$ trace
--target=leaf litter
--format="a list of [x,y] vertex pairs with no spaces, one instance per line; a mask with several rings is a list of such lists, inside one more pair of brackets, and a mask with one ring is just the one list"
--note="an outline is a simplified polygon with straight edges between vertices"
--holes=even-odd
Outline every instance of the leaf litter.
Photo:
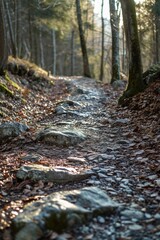
[[[117,107],[117,100],[122,91],[114,91],[109,85],[101,86],[104,90],[108,99],[105,103],[99,114],[94,121],[96,126],[101,132],[101,138],[98,140],[90,139],[82,143],[75,147],[63,148],[50,146],[42,143],[36,143],[34,137],[35,133],[40,129],[42,123],[46,123],[54,121],[54,110],[58,101],[63,101],[68,95],[67,89],[65,83],[65,78],[55,79],[54,85],[44,81],[42,85],[35,83],[29,79],[25,79],[31,84],[26,88],[22,94],[24,99],[9,99],[4,95],[3,100],[8,101],[12,107],[7,116],[1,118],[0,122],[11,121],[16,121],[28,124],[31,127],[29,131],[14,139],[0,146],[0,220],[0,229],[2,238],[11,240],[10,227],[11,221],[17,214],[23,210],[24,205],[32,201],[36,201],[50,193],[61,190],[66,190],[79,188],[90,185],[97,185],[106,191],[113,199],[126,205],[135,204],[142,212],[151,214],[150,218],[143,222],[143,231],[152,236],[154,240],[154,235],[160,231],[160,226],[155,217],[159,212],[159,208],[160,196],[159,192],[160,180],[160,148],[159,144],[160,136],[160,94],[158,90],[160,87],[159,79],[143,92],[125,102],[125,106],[121,107]],[[31,164],[34,162],[31,156],[36,154],[41,157],[36,160],[36,164],[42,164],[45,166],[65,166],[84,170],[93,169],[96,174],[91,180],[75,183],[63,184],[45,183],[41,181],[35,183],[28,179],[21,181],[16,178],[17,170],[24,164]],[[103,228],[103,224],[99,224],[92,222],[92,232],[76,229],[69,233],[64,233],[63,239],[77,239],[76,236],[82,235],[83,239],[92,239],[98,228]],[[46,234],[46,239],[56,239],[58,234],[51,231]],[[115,157],[103,159],[101,154],[107,154]],[[123,236],[118,239],[132,239]],[[55,121],[61,121],[60,115]],[[118,120],[129,119],[128,122]],[[23,81],[19,76],[19,82]],[[24,159],[26,155],[31,157]],[[123,232],[123,225],[120,231]]]

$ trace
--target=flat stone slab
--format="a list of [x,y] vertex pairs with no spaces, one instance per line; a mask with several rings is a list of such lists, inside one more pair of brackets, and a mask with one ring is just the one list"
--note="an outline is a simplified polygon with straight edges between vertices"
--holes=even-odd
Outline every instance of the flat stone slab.
[[[26,240],[30,239],[37,240],[40,234],[44,235],[43,234],[44,230],[51,230],[59,232],[63,232],[64,230],[72,228],[76,225],[80,225],[87,222],[93,218],[93,217],[105,215],[105,216],[109,216],[114,213],[119,206],[116,202],[112,201],[105,192],[100,189],[96,187],[88,187],[78,190],[66,191],[54,193],[40,200],[31,203],[27,205],[22,212],[17,217],[13,219],[12,226],[12,230],[16,235],[15,239],[17,240],[21,239]],[[26,234],[26,228],[27,230],[27,236],[23,238],[23,233]],[[37,232],[37,238],[35,237]],[[21,236],[21,238],[17,237]],[[34,236],[34,238],[31,237]]]
[[2,141],[6,141],[10,139],[18,136],[23,132],[28,130],[30,128],[26,125],[22,124],[18,122],[5,122],[0,125],[0,140]]
[[86,136],[81,130],[73,128],[61,128],[51,127],[40,131],[37,135],[36,140],[39,141],[43,141],[50,144],[54,144],[56,145],[65,147],[66,146],[75,145],[86,139]]
[[45,182],[64,183],[76,181],[80,181],[85,179],[91,176],[91,173],[87,172],[78,173],[74,168],[58,167],[53,168],[40,165],[36,164],[31,164],[33,165],[27,165],[21,166],[17,173],[17,178],[24,180],[29,178],[30,179],[34,181],[38,181],[41,180]]

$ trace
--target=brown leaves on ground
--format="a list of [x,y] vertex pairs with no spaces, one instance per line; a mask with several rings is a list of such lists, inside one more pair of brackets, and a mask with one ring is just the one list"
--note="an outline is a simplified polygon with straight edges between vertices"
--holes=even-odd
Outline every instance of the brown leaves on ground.
[[[0,230],[3,230],[3,239],[10,239],[10,235],[5,229],[10,226],[11,220],[21,211],[26,203],[36,200],[51,192],[66,188],[73,188],[74,183],[66,186],[49,183],[44,183],[40,181],[36,183],[30,182],[32,180],[18,181],[16,177],[16,173],[20,166],[27,163],[23,157],[29,154],[40,154],[41,157],[35,162],[47,166],[72,166],[69,160],[70,153],[70,149],[62,149],[38,143],[34,144],[34,134],[40,126],[39,122],[50,122],[53,118],[54,110],[57,102],[67,96],[67,90],[63,78],[55,79],[53,83],[49,82],[48,80],[34,81],[29,78],[24,79],[23,77],[9,74],[14,81],[20,84],[24,89],[20,92],[16,91],[17,98],[9,99],[3,94],[3,101],[10,104],[10,110],[5,117],[1,118],[1,122],[10,121],[16,121],[28,124],[31,127],[29,132],[25,133],[11,141],[0,146]],[[136,182],[135,188],[139,196],[142,192],[153,199],[148,198],[148,201],[158,202],[160,200],[158,192],[160,185],[160,148],[159,144],[160,138],[160,81],[151,84],[144,92],[139,94],[131,99],[126,107],[117,107],[118,92],[112,90],[111,86],[105,86],[106,95],[113,95],[106,104],[106,109],[110,114],[112,119],[130,119],[129,123],[125,124],[121,126],[119,135],[115,136],[113,131],[108,138],[117,140],[119,136],[132,142],[129,148],[122,149],[120,153],[128,158],[128,162],[117,162],[116,170],[131,178]],[[88,154],[92,154],[98,152],[101,147],[102,142],[97,143],[96,147],[94,142],[89,145],[80,145],[78,150],[75,149],[75,156],[81,158]],[[110,178],[115,175],[115,165],[110,167],[111,163],[116,164],[116,161],[105,160],[110,172]],[[107,127],[112,124],[112,120],[103,118],[101,124]],[[55,239],[58,234],[51,231],[48,236],[51,239]],[[120,187],[113,182],[112,193],[116,193],[115,189]],[[127,202],[127,195],[120,196],[121,201]],[[88,163],[83,163],[83,169],[88,168]],[[104,129],[102,136],[102,141],[106,138]],[[75,187],[82,187],[84,183],[80,183]],[[93,235],[89,235],[87,239],[91,239]],[[70,235],[64,237],[69,239]],[[27,162],[31,163],[32,159]]]

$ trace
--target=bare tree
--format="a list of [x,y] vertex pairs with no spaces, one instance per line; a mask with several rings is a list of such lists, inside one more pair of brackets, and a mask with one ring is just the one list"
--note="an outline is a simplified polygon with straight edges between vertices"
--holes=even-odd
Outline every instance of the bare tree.
[[100,72],[100,77],[99,77],[101,81],[103,81],[104,71],[104,37],[105,27],[103,14],[104,6],[104,0],[102,0],[101,9],[101,22],[102,28],[101,43],[101,57]]
[[112,40],[112,72],[111,83],[113,83],[115,81],[120,79],[120,66],[119,49],[119,22],[120,18],[119,9],[119,2],[118,2],[115,0],[109,0],[110,10],[110,20],[111,24]]
[[10,45],[11,49],[10,50],[12,56],[13,54],[13,57],[16,57],[16,48],[14,34],[12,22],[11,15],[9,9],[8,2],[6,1],[4,1],[4,5],[6,14],[7,25],[9,33]]
[[119,103],[123,102],[124,98],[131,97],[139,92],[144,90],[145,86],[142,79],[142,71],[141,54],[139,40],[138,36],[137,21],[136,17],[135,4],[134,0],[121,0],[121,2],[123,17],[124,26],[126,37],[127,44],[129,55],[129,77],[127,89],[125,91],[119,101]]
[[52,29],[52,36],[53,50],[53,75],[56,75],[56,70],[57,58],[56,43],[56,33],[55,29]]
[[0,2],[0,24],[1,22],[0,27],[0,74],[4,74],[4,69],[5,69],[8,57],[7,41],[6,37],[6,33],[4,23],[4,13],[5,15],[4,6],[4,1],[2,0]]
[[155,23],[156,37],[155,35],[156,39],[156,63],[159,62],[160,62],[160,0],[155,0],[154,11],[155,9]]
[[71,31],[71,46],[70,44],[71,48],[71,75],[75,74],[74,73],[74,38],[75,32],[73,28]]
[[82,53],[83,61],[83,72],[84,76],[88,77],[92,77],[91,76],[89,65],[87,50],[85,37],[84,34],[83,28],[81,11],[80,0],[76,0],[76,4],[77,18],[78,23],[79,31],[80,40]]

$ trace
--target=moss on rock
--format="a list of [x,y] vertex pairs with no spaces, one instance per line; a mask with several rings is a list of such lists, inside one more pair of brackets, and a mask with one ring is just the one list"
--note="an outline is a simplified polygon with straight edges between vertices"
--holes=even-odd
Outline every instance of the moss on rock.
[[4,93],[11,97],[13,97],[13,95],[14,95],[12,91],[8,89],[8,87],[4,84],[0,83],[0,92]]

